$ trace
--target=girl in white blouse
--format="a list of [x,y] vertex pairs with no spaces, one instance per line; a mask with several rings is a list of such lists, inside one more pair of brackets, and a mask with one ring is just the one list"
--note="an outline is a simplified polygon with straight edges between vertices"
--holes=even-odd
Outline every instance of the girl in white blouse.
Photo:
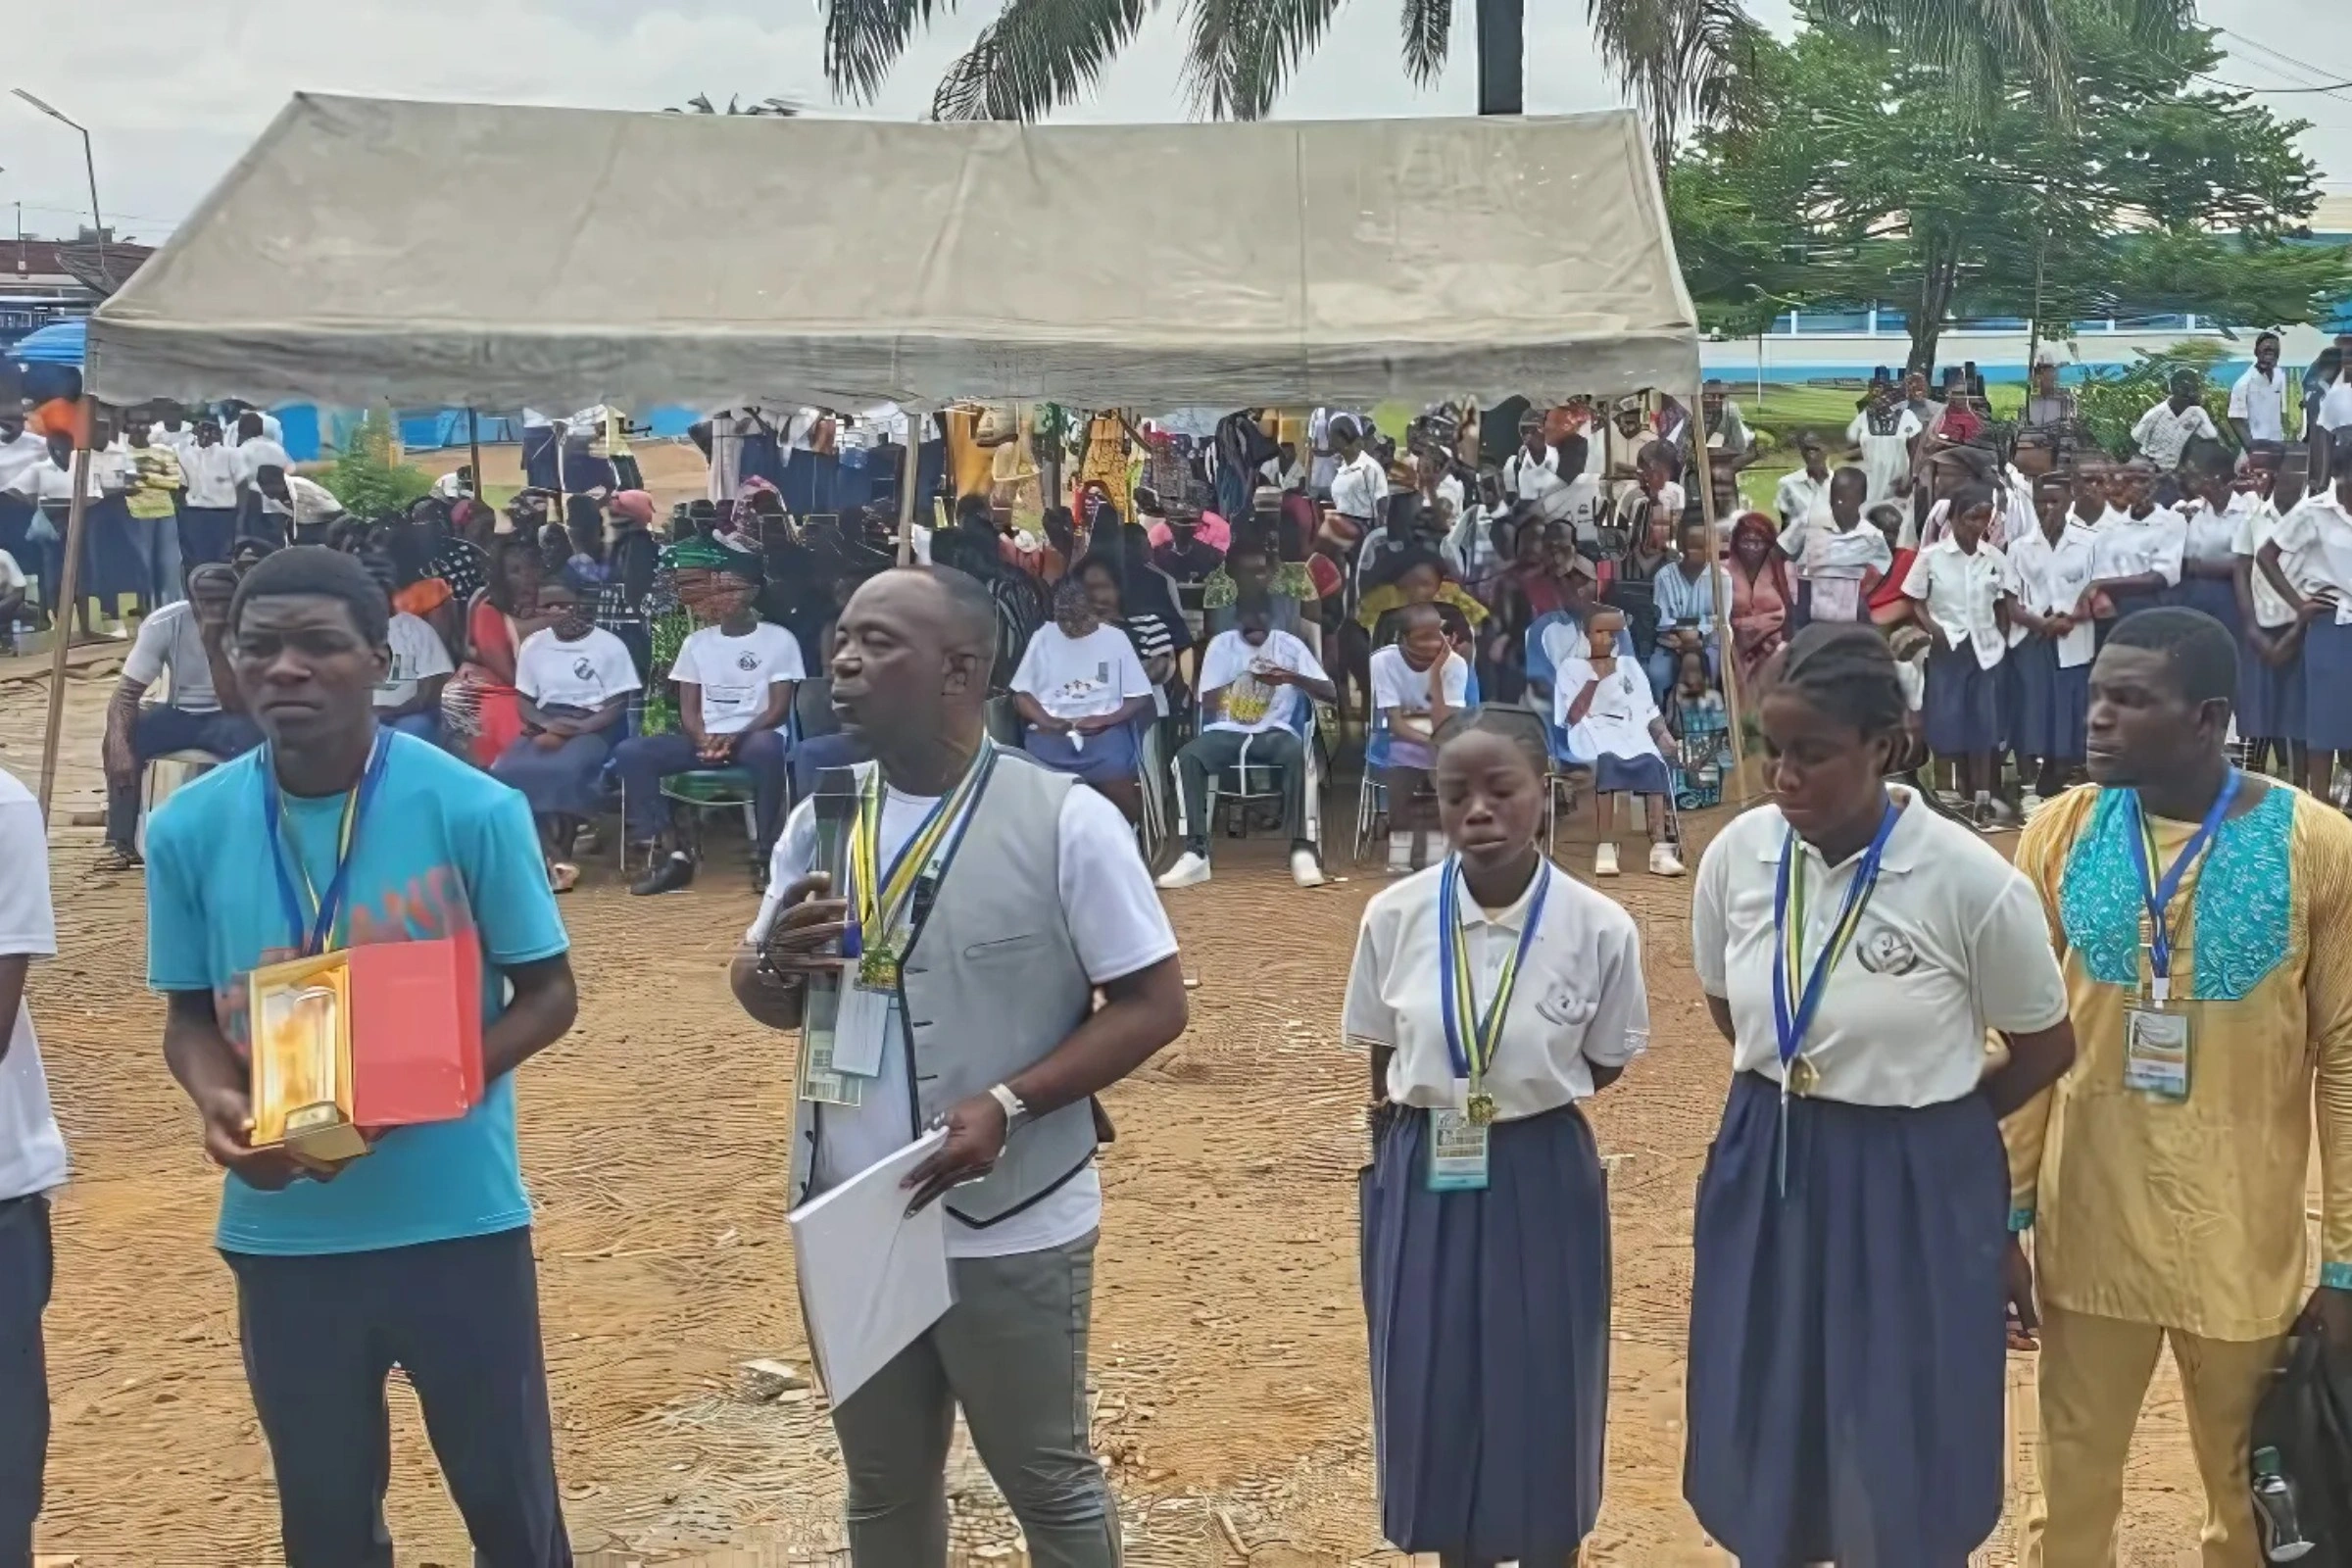
[[[2067,998],[2040,901],[2027,880],[1976,835],[1882,782],[1902,737],[1904,701],[1886,646],[1866,627],[1814,624],[1798,635],[1760,681],[1759,715],[1777,803],[1743,812],[1707,848],[1694,889],[1692,959],[1718,1029],[1734,1045],[1736,1079],[1696,1200],[1685,1489],[1701,1524],[1748,1568],[1828,1562],[1959,1568],[1998,1522],[2002,1499],[2009,1176],[1997,1122],[2062,1074],[2074,1056]],[[1987,1073],[1986,1029],[2009,1036],[2008,1062]]]
[[1384,1536],[1404,1552],[1434,1552],[1449,1568],[1518,1561],[1525,1568],[1563,1568],[1592,1529],[1600,1503],[1609,1333],[1609,1218],[1602,1166],[1579,1102],[1615,1079],[1647,1043],[1648,1019],[1637,926],[1620,906],[1554,867],[1541,851],[1547,755],[1538,714],[1491,706],[1451,719],[1438,731],[1435,778],[1440,819],[1451,852],[1444,861],[1387,889],[1367,906],[1347,995],[1344,1033],[1372,1054],[1374,1160],[1363,1175],[1361,1240]]

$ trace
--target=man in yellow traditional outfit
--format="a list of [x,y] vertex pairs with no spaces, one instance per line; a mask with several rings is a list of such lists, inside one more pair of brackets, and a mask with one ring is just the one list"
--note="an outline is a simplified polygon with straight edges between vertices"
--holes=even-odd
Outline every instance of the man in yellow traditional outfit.
[[[2028,1568],[2101,1568],[2114,1563],[2124,1463],[2161,1345],[2171,1344],[2205,1498],[2203,1568],[2253,1568],[2263,1560],[2247,1490],[2248,1437],[2256,1403],[2297,1320],[2352,1354],[2352,822],[2314,798],[2232,766],[2224,751],[2235,683],[2235,641],[2218,621],[2188,609],[2152,609],[2119,625],[2091,670],[2086,753],[2092,784],[2050,801],[2025,832],[2016,862],[2041,890],[2068,982],[2080,1057],[2062,1082],[2004,1125],[2014,1177],[2013,1232],[2033,1231],[2043,1322],[2040,1390],[2044,1495],[2026,1522]],[[2309,1294],[2305,1212],[2315,1097],[2325,1189],[2319,1291]]]

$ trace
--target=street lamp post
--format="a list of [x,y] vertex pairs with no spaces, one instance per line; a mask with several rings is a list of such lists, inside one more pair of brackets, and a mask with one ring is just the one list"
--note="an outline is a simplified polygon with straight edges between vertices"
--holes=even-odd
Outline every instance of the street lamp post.
[[24,87],[15,87],[13,93],[31,107],[76,131],[82,140],[93,220],[93,229],[98,244],[101,274],[111,290],[115,283],[108,253],[106,233],[99,204],[91,137],[88,129]]

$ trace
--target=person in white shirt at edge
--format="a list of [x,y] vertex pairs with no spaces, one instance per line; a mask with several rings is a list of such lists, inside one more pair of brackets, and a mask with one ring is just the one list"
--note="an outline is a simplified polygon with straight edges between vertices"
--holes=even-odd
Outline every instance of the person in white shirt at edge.
[[[2256,482],[2257,505],[2239,514],[2232,544],[2242,642],[2239,688],[2232,715],[2247,751],[2244,763],[2249,771],[2266,772],[2275,756],[2287,763],[2289,780],[2301,783],[2309,779],[2309,752],[2304,737],[2306,706],[2302,654],[2307,621],[2277,590],[2257,564],[2263,549],[2273,539],[2283,516],[2300,505],[2305,496],[2308,455],[2299,447],[2250,452],[2248,472]],[[2280,566],[2291,580],[2297,580],[2297,563],[2281,558]]]
[[2282,342],[2278,333],[2265,330],[2255,340],[2252,366],[2231,385],[2227,416],[2240,449],[2250,451],[2255,442],[2284,442],[2286,438],[2283,415],[2288,376],[2278,364]]
[[[391,607],[387,631],[389,662],[386,677],[375,688],[373,702],[378,723],[438,746],[442,693],[455,668],[448,647],[431,623],[412,613]],[[365,552],[362,562],[384,589],[388,608],[394,599],[399,569],[389,553],[379,549]]]
[[28,964],[57,955],[45,828],[34,796],[12,774],[0,770],[0,1564],[32,1564],[32,1530],[43,1501],[43,1476],[51,1416],[41,1323],[53,1281],[50,1199],[69,1179],[68,1155],[52,1107],[25,994]]
[[[1827,459],[1827,444],[1813,431],[1799,434],[1797,443],[1803,466],[1780,479],[1774,501],[1781,529],[1779,544],[1785,556],[1792,563],[1801,584],[1805,580],[1807,534],[1817,513],[1827,515],[1832,474]],[[1807,592],[1800,586],[1800,598]],[[1805,611],[1810,613],[1809,599]]]
[[[1905,745],[1903,693],[1886,643],[1869,626],[1817,624],[1803,629],[1761,674],[1757,707],[1774,802],[1740,814],[1706,849],[1692,891],[1692,963],[1737,1074],[1696,1200],[1684,1493],[1707,1533],[1742,1563],[1786,1566],[1815,1561],[1957,1568],[1998,1524],[2004,1492],[2006,1348],[2003,1302],[2023,1269],[2006,1270],[2010,1179],[1997,1125],[2060,1077],[2075,1059],[2068,1000],[2037,893],[1999,852],[1884,779]],[[2006,1037],[2006,1062],[1987,1063],[1986,1030]]]
[[596,589],[567,572],[540,584],[536,602],[538,613],[555,617],[553,623],[529,635],[515,655],[515,682],[523,731],[491,764],[490,773],[521,794],[530,805],[552,892],[563,895],[576,886],[580,872],[572,858],[579,830],[605,808],[600,780],[631,697],[642,685],[627,646],[616,635],[594,624]]
[[[98,867],[103,871],[126,871],[143,863],[137,847],[145,768],[154,760],[186,751],[227,761],[260,744],[262,732],[246,712],[231,671],[225,644],[237,574],[225,564],[209,564],[188,573],[188,598],[158,610],[141,621],[107,709],[101,755],[108,795],[105,848]],[[168,676],[171,688],[165,702],[144,706],[142,701],[157,681]]]
[[1271,768],[1279,775],[1292,873],[1298,887],[1319,886],[1324,879],[1305,819],[1306,746],[1296,724],[1306,703],[1337,703],[1336,689],[1312,650],[1298,637],[1271,628],[1272,602],[1261,592],[1236,605],[1236,625],[1210,641],[1200,665],[1201,728],[1178,753],[1176,761],[1186,837],[1184,853],[1156,884],[1164,890],[1193,886],[1210,880],[1208,782],[1232,766]]
[[2179,477],[2184,494],[2174,510],[2182,521],[2183,548],[2180,578],[2170,602],[2207,613],[2221,622],[2243,648],[2242,627],[2234,587],[2233,544],[2245,500],[2238,491],[2234,455],[2219,441],[2196,441],[2185,450]]
[[434,480],[428,491],[430,498],[453,504],[459,500],[472,498],[475,494],[475,482],[472,468],[468,466],[461,466],[456,469],[441,475]]
[[[1511,503],[1528,502],[1543,506],[1554,493],[1565,489],[1570,479],[1563,476],[1561,452],[1547,444],[1541,416],[1532,415],[1522,420],[1520,432],[1523,445],[1502,464],[1501,478],[1505,496]],[[1546,521],[1559,514],[1545,511]]]
[[1619,851],[1611,838],[1617,795],[1642,796],[1650,845],[1648,869],[1657,876],[1681,876],[1685,870],[1670,830],[1668,807],[1672,783],[1663,754],[1674,742],[1657,705],[1646,671],[1634,660],[1617,656],[1625,624],[1622,611],[1600,603],[1590,611],[1584,624],[1585,649],[1555,670],[1553,723],[1566,734],[1569,754],[1593,770],[1597,833],[1594,874],[1609,877],[1619,874]]
[[1037,628],[1012,674],[1012,707],[1022,715],[1022,749],[1057,773],[1073,773],[1103,793],[1131,823],[1144,820],[1143,753],[1134,725],[1155,710],[1152,677],[1126,632],[1103,620],[1083,579],[1069,575],[1054,589],[1054,620]]
[[294,465],[279,438],[265,433],[264,418],[258,412],[249,411],[239,416],[230,433],[239,463],[238,478],[241,485],[250,490],[261,466],[273,466],[290,470]]
[[681,890],[692,882],[696,867],[692,855],[672,831],[660,781],[673,774],[710,768],[739,768],[752,777],[756,850],[762,858],[775,843],[789,785],[789,742],[786,729],[795,694],[807,671],[798,640],[790,631],[757,615],[757,558],[743,557],[711,576],[701,608],[715,620],[687,636],[667,675],[679,690],[679,729],[622,740],[613,750],[613,768],[622,782],[628,842],[656,845],[656,862],[630,891],[640,897]]
[[2336,753],[2352,752],[2352,428],[2334,436],[2330,466],[2335,482],[2314,491],[2279,521],[2271,540],[2260,547],[2256,564],[2272,586],[2304,623],[2303,660],[2305,708],[2303,733],[2309,748],[2309,791],[2342,806],[2352,797],[2352,772],[2336,771]]
[[196,419],[191,439],[177,449],[186,485],[179,524],[183,566],[225,562],[237,535],[239,489],[242,471],[238,451],[223,444],[220,423],[208,415]]
[[2170,602],[2180,580],[2186,528],[2179,514],[2153,501],[2157,471],[2144,455],[2109,469],[2106,488],[2110,503],[2107,524],[2100,529],[2094,556],[2094,588],[2101,600],[2093,604],[2099,617],[2097,636],[2101,645],[2119,621],[2138,611]]
[[[2331,479],[2342,471],[2332,466],[2333,451],[2329,438],[2352,428],[2352,333],[2341,333],[2335,339],[2343,367],[2320,400],[2313,420],[2313,481],[2316,485],[2324,478]],[[2327,466],[2322,465],[2323,458],[2329,460]]]
[[1372,1162],[1361,1183],[1362,1292],[1368,1332],[1381,1535],[1397,1548],[1449,1566],[1515,1560],[1531,1568],[1573,1564],[1601,1504],[1610,1342],[1609,1208],[1601,1160],[1581,1103],[1614,1082],[1647,1047],[1649,1020],[1638,927],[1625,909],[1552,864],[1542,852],[1547,762],[1539,714],[1496,706],[1455,716],[1441,730],[1435,765],[1440,815],[1451,854],[1439,865],[1381,891],[1365,908],[1341,1018],[1346,1043],[1370,1054]]
[[1701,414],[1706,443],[1711,450],[1710,465],[1715,469],[1728,468],[1737,473],[1757,462],[1754,438],[1745,424],[1740,406],[1729,398],[1728,389],[1720,379],[1709,378],[1701,388]]
[[1331,480],[1331,507],[1323,528],[1323,537],[1350,548],[1378,524],[1391,488],[1387,468],[1364,446],[1364,431],[1353,416],[1343,415],[1331,418],[1328,430],[1339,460]]
[[273,466],[264,466],[255,472],[251,495],[258,499],[262,536],[291,544],[323,544],[334,521],[345,514],[341,502],[322,484]]
[[1805,531],[1803,570],[1810,585],[1810,619],[1837,622],[1867,621],[1867,599],[1892,564],[1892,551],[1884,532],[1863,522],[1863,510],[1869,482],[1862,469],[1849,466],[1838,468],[1830,485],[1825,515]]
[[251,420],[251,433],[282,448],[284,437],[282,422],[273,414],[234,400],[230,400],[220,405],[223,412],[239,431],[239,445],[243,443],[247,421]]
[[2145,458],[2158,471],[2168,473],[2177,468],[2187,442],[2193,438],[2221,440],[2221,432],[2201,403],[2202,379],[2197,371],[2185,368],[2176,371],[2169,382],[2169,397],[2145,410],[2130,435],[2139,456]]
[[1846,440],[1870,478],[1868,505],[1874,506],[1888,500],[1909,500],[1915,449],[1926,426],[1890,381],[1874,384],[1869,405],[1857,414],[1846,429]]
[[152,439],[159,444],[170,447],[175,452],[183,452],[195,442],[195,429],[184,409],[174,401],[166,399],[153,402],[149,407],[152,422]]
[[2005,552],[2013,590],[2009,632],[2007,733],[2026,790],[2020,806],[2027,816],[2062,790],[2084,763],[2089,668],[2097,647],[2089,601],[2094,570],[2096,537],[2070,514],[2071,486],[2065,474],[2045,473],[2038,482],[2039,520],[2032,533],[2012,540]]
[[1956,760],[1963,797],[1973,800],[1977,825],[1989,828],[1995,820],[1995,762],[2002,739],[2000,697],[2012,586],[2003,555],[1983,540],[1995,504],[1990,487],[1971,484],[1954,496],[1947,537],[1919,552],[1901,588],[1914,618],[1932,636],[1923,717],[1926,742],[1938,757]]
[[1385,749],[1377,777],[1385,792],[1389,830],[1387,870],[1396,876],[1429,863],[1429,805],[1434,732],[1451,713],[1467,706],[1469,665],[1447,643],[1441,613],[1434,604],[1408,603],[1396,613],[1396,641],[1371,654],[1368,672],[1372,706],[1379,717]]
[[977,581],[947,568],[894,568],[866,581],[842,611],[831,667],[833,702],[844,725],[877,760],[859,766],[852,863],[906,871],[877,888],[833,889],[816,870],[815,800],[797,807],[775,848],[768,893],[730,973],[734,993],[754,1019],[779,1030],[800,1027],[806,975],[843,972],[837,953],[856,896],[863,955],[848,984],[876,992],[856,1039],[837,1034],[833,1062],[858,1081],[855,1106],[821,1081],[799,1084],[789,1198],[795,1205],[889,1156],[940,1120],[948,1142],[909,1177],[914,1204],[944,1201],[956,1300],[949,1312],[831,1413],[848,1479],[848,1539],[854,1568],[945,1568],[949,1544],[945,1469],[953,1409],[959,1407],[1039,1568],[1114,1568],[1122,1537],[1109,1487],[1091,1450],[1085,1396],[1095,1248],[1102,1213],[1094,1099],[1183,1033],[1188,1009],[1176,941],[1126,822],[1100,795],[987,740],[983,717],[998,622],[994,603]]

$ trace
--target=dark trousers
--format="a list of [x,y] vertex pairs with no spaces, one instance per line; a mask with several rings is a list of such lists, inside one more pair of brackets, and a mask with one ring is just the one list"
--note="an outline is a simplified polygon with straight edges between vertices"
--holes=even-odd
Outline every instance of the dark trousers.
[[261,733],[250,717],[226,712],[191,712],[160,706],[143,709],[132,723],[131,744],[136,766],[128,782],[109,782],[106,836],[107,843],[127,850],[134,845],[141,804],[144,768],[155,759],[182,751],[202,752],[223,761],[260,745]]
[[238,513],[235,508],[205,508],[182,506],[178,519],[182,568],[192,568],[199,564],[224,563],[228,560],[236,533]]
[[247,1379],[275,1470],[287,1568],[391,1568],[395,1555],[381,1510],[390,1465],[386,1379],[395,1363],[404,1369],[418,1399],[430,1444],[473,1544],[475,1568],[567,1568],[572,1559],[557,1490],[530,1228],[488,1236],[347,1254],[288,1256],[224,1253],[236,1278]]
[[820,772],[828,768],[845,767],[870,759],[870,749],[845,731],[803,739],[793,751],[790,763],[790,774],[796,795],[805,797],[814,793]]
[[53,1265],[48,1200],[36,1194],[0,1203],[0,1568],[31,1568],[32,1527],[43,1503],[45,1459],[51,1421],[42,1324],[51,1290]]
[[1221,729],[1206,729],[1181,749],[1176,758],[1189,848],[1205,857],[1210,833],[1207,800],[1209,779],[1244,760],[1245,744],[1249,766],[1275,768],[1281,776],[1284,832],[1295,846],[1304,846],[1304,754],[1300,738],[1287,729],[1278,728],[1252,734]]
[[[623,784],[628,837],[633,843],[650,841],[667,826],[666,804],[659,789],[662,777],[706,768],[692,740],[680,731],[625,740],[613,752],[613,767]],[[782,731],[751,731],[740,738],[726,766],[742,768],[752,776],[759,848],[773,845],[787,792],[787,743]]]

